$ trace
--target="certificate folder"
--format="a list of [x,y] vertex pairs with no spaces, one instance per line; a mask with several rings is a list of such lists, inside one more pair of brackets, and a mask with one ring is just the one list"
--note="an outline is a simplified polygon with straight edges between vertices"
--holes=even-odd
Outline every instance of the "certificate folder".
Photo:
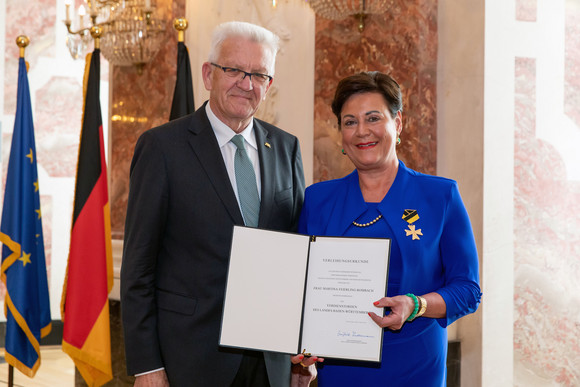
[[373,306],[373,302],[386,295],[391,240],[379,238],[325,237],[312,236],[235,226],[233,235],[220,338],[221,346],[296,354],[304,351],[320,357],[380,362],[383,332],[367,314],[370,310],[381,315],[382,309]]

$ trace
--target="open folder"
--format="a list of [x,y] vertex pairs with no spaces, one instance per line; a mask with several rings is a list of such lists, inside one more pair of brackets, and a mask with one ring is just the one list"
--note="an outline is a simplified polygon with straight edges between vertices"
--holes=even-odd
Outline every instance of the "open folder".
[[371,311],[380,315],[384,312],[372,303],[386,295],[391,239],[377,238],[326,237],[312,236],[235,226],[233,235],[220,338],[220,345],[224,346],[295,354],[303,352],[322,357],[380,362],[383,330],[367,315]]

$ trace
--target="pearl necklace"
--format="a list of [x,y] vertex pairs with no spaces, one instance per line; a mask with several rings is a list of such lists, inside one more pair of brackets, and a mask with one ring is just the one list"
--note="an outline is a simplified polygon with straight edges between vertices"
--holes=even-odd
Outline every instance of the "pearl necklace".
[[352,224],[358,227],[367,227],[372,225],[377,222],[381,217],[382,219],[382,214],[379,214],[375,219],[367,223],[358,223],[355,221],[352,222]]

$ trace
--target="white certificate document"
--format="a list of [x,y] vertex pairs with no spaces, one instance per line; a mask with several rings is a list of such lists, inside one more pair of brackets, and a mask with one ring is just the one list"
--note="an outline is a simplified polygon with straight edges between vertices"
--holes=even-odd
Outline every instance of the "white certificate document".
[[382,313],[382,309],[374,307],[373,302],[386,296],[390,240],[386,239],[375,239],[319,237],[310,245],[310,251],[305,299],[302,344],[302,349],[319,356],[370,361],[380,361],[381,355],[383,330],[368,316],[368,312]]
[[390,253],[390,239],[373,238],[313,237],[303,235],[235,226],[231,251],[220,338],[220,345],[225,346],[296,354],[304,351],[316,356],[377,362],[381,361],[382,329],[376,325],[368,315],[368,311],[382,312],[372,303],[386,295],[389,257]]

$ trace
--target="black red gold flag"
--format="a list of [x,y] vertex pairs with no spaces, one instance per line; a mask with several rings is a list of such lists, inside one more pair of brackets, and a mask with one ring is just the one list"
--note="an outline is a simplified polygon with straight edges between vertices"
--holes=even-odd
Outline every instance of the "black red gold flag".
[[107,182],[107,171],[104,146],[104,140],[99,95],[100,83],[100,49],[95,49],[93,53],[88,55],[85,73],[84,108],[77,169],[70,247],[67,269],[61,304],[62,319],[64,324],[62,348],[73,360],[81,375],[89,386],[100,386],[112,379],[108,296],[113,284],[112,252],[111,247],[110,216]]

